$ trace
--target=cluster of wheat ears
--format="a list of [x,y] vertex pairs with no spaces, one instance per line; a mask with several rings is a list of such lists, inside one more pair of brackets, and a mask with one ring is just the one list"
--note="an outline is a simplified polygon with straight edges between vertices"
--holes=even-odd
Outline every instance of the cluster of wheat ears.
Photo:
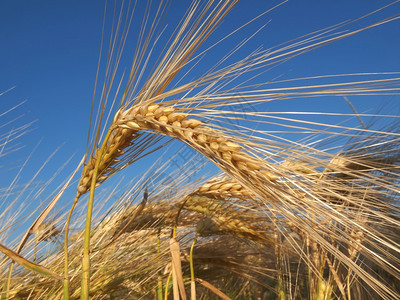
[[[271,88],[261,79],[264,71],[302,53],[397,19],[397,15],[356,30],[340,31],[347,23],[308,35],[276,48],[256,51],[234,63],[225,63],[238,46],[217,65],[204,74],[191,80],[188,74],[215,45],[201,47],[238,1],[193,1],[164,46],[156,43],[164,31],[162,21],[168,5],[164,3],[149,4],[143,17],[131,66],[126,75],[117,81],[118,68],[135,10],[135,3],[116,6],[100,96],[95,95],[86,154],[77,168],[44,207],[30,213],[27,219],[21,210],[6,209],[1,215],[4,219],[11,210],[16,221],[1,230],[1,299],[208,299],[400,299],[400,209],[399,166],[400,147],[397,115],[371,115],[358,113],[337,115],[360,122],[355,126],[342,122],[331,124],[314,120],[296,119],[292,114],[242,111],[236,107],[262,107],[267,102],[328,96],[395,94],[400,91],[400,79],[390,75],[348,82]],[[135,171],[135,164],[146,156],[179,145],[184,149],[193,149],[191,157],[178,168],[172,168],[173,157],[163,156],[147,167],[145,172]],[[112,177],[127,171],[140,175],[123,187],[102,189]],[[25,234],[11,242],[2,236],[32,216],[36,218],[25,230]],[[383,126],[363,124],[362,118],[386,119]],[[65,191],[76,190],[75,200],[68,201]],[[10,188],[1,197],[21,196]],[[156,60],[149,59],[157,47],[161,49]],[[249,74],[255,78],[259,80],[257,84],[250,84]],[[269,127],[290,133],[288,138]],[[33,181],[21,190],[28,193]],[[267,10],[243,26],[266,14]],[[66,204],[60,208],[61,197]]]

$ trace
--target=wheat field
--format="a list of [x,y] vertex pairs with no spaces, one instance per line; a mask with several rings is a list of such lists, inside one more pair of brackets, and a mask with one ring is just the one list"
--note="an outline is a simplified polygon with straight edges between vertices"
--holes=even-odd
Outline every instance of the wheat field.
[[[11,184],[1,186],[0,235],[1,299],[316,299],[400,299],[400,156],[399,105],[400,79],[397,73],[380,73],[373,69],[368,73],[308,75],[294,78],[278,72],[281,65],[325,47],[335,47],[335,43],[400,20],[391,5],[333,26],[315,31],[270,48],[250,48],[268,22],[268,15],[291,2],[266,5],[264,11],[255,11],[252,18],[235,23],[224,21],[240,7],[237,0],[148,2],[135,1],[106,3],[97,74],[92,98],[86,104],[91,110],[81,137],[87,138],[86,146],[75,158],[65,157],[54,172],[45,171],[56,151],[25,181],[20,177],[30,165],[31,156],[23,160]],[[29,135],[33,124],[28,121],[16,128],[2,120],[0,160],[19,151],[18,141]],[[215,50],[255,22],[258,29],[226,47],[216,62],[206,65],[222,52]],[[175,6],[184,4],[184,11],[176,26],[166,26],[165,19]],[[357,99],[381,100],[382,110],[359,110]],[[227,27],[230,33],[216,39],[215,33]],[[1,119],[13,114],[13,109],[0,112]],[[377,21],[369,18],[383,12],[388,13]]]

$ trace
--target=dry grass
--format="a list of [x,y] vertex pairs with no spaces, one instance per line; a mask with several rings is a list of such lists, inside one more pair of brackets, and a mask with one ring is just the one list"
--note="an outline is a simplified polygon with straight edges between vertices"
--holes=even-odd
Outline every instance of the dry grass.
[[[252,85],[241,77],[256,74],[259,78],[266,69],[292,57],[389,21],[396,21],[396,16],[361,29],[332,35],[330,30],[338,30],[342,25],[269,51],[257,51],[240,61],[226,65],[222,62],[197,79],[187,80],[187,75],[200,59],[200,48],[237,1],[223,1],[219,3],[194,1],[153,67],[146,58],[156,48],[156,33],[166,9],[161,3],[151,24],[145,17],[128,78],[114,84],[128,27],[112,33],[109,53],[101,98],[96,116],[89,132],[90,137],[80,177],[76,179],[74,174],[63,184],[42,213],[30,212],[37,220],[28,226],[25,236],[2,246],[3,299],[69,299],[183,299],[187,298],[216,299],[398,299],[400,282],[399,195],[399,116],[374,115],[375,119],[385,120],[385,126],[365,125],[354,127],[345,122],[348,117],[359,120],[367,114],[336,114],[342,121],[332,124],[281,113],[234,111],[236,105],[258,105],[278,100],[349,95],[396,94],[400,89],[400,79],[387,76],[364,81],[272,88],[265,82]],[[9,268],[9,258],[16,260],[10,249],[55,274],[64,274],[64,283],[56,276],[44,276],[26,265]],[[135,163],[163,147],[167,153],[142,172],[135,169]],[[127,184],[111,188],[107,184],[130,167],[139,175]],[[76,195],[69,208],[55,206],[58,200],[69,187],[74,177]],[[197,152],[182,164],[184,168],[176,168],[176,143]],[[269,130],[268,125],[303,137],[291,139]],[[129,7],[121,6],[120,22],[129,22],[132,12]],[[113,97],[108,94],[115,85],[117,90]],[[16,211],[15,217],[24,218],[23,212]],[[142,70],[152,70],[146,79]],[[208,163],[198,161],[199,157],[206,158]],[[17,221],[8,228],[20,226]]]

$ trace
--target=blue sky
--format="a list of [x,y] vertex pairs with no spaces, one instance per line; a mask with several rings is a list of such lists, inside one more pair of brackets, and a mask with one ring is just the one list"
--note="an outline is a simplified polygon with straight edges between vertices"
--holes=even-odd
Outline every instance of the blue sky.
[[[0,93],[16,87],[0,97],[0,112],[4,111],[23,101],[28,101],[6,117],[2,118],[2,122],[23,114],[23,119],[16,121],[14,126],[35,120],[33,130],[18,141],[26,148],[0,161],[0,178],[9,178],[9,171],[14,165],[14,157],[20,165],[22,160],[41,139],[42,141],[32,163],[32,170],[37,169],[54,149],[63,144],[62,148],[50,166],[56,168],[72,153],[77,152],[74,162],[84,153],[92,95],[97,65],[104,5],[101,1],[39,1],[18,0],[0,2]],[[265,82],[277,76],[288,78],[333,74],[368,72],[400,72],[400,20],[390,23],[305,54],[286,63],[266,74]],[[260,46],[268,48],[297,37],[347,20],[354,19],[388,4],[393,1],[354,0],[322,1],[297,1],[288,2],[244,29],[215,49],[205,62],[207,69],[240,41],[264,24],[269,24],[247,44],[246,48],[238,52],[234,59],[238,59]],[[247,0],[239,3],[210,39],[215,41],[256,15],[281,2],[277,1],[253,1]],[[165,22],[168,33],[184,13],[187,1],[173,1]],[[355,29],[393,15],[400,13],[400,2],[389,8],[350,27]],[[372,106],[380,107],[378,102],[389,99],[375,96],[374,100],[355,102],[362,112]],[[135,26],[131,31],[131,45],[135,43]],[[139,0],[138,12],[143,10],[145,1]],[[335,104],[330,104],[329,109],[342,109]],[[343,107],[351,114],[349,107],[342,102]]]

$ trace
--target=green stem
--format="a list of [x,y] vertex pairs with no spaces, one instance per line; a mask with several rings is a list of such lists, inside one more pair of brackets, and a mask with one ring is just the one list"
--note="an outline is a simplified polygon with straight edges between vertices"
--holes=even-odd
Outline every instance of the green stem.
[[[157,299],[159,300],[163,300],[163,287],[161,270],[159,270],[158,273],[158,278],[157,295]],[[157,239],[157,252],[159,256],[161,252],[160,248],[161,242],[160,240],[161,227],[161,225],[158,230]]]
[[69,262],[68,261],[68,238],[70,221],[72,216],[73,211],[80,197],[80,193],[79,195],[78,193],[74,200],[73,204],[69,212],[65,226],[64,248],[64,287],[63,298],[64,300],[68,300],[69,298],[69,283],[68,266]]
[[11,276],[13,268],[13,266],[14,262],[11,262],[7,278],[6,282],[3,288],[3,292],[1,296],[1,300],[4,300],[9,299],[9,289],[11,282]]
[[193,254],[194,246],[197,241],[198,235],[198,233],[196,233],[191,246],[190,253],[190,264],[191,280],[194,281],[195,279],[194,275],[193,258]]
[[197,241],[198,235],[198,233],[196,233],[191,246],[190,253],[190,264],[191,282],[191,298],[192,300],[196,299],[195,280],[194,271],[193,258],[193,254],[194,246]]
[[91,181],[90,192],[88,202],[86,218],[84,240],[84,246],[82,264],[82,270],[81,293],[81,300],[89,300],[90,270],[90,257],[89,253],[90,249],[90,239],[91,223],[93,207],[95,190],[97,181],[97,177],[99,169],[104,150],[107,144],[107,142],[113,130],[111,126],[105,137],[102,145],[98,152],[94,170],[93,171],[93,176]]
[[172,276],[172,271],[171,271],[168,276],[167,279],[166,283],[164,296],[164,300],[167,300],[168,298],[169,292],[169,288],[170,280]]

